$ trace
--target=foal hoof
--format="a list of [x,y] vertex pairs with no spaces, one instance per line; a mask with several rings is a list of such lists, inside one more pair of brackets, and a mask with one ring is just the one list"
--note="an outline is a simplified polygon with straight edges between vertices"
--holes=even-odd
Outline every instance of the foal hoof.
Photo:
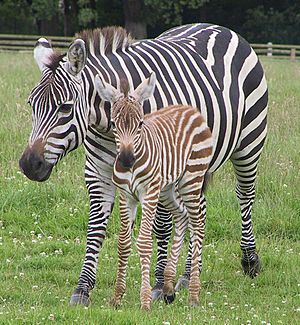
[[260,271],[261,265],[259,257],[257,253],[256,252],[252,252],[250,258],[245,258],[245,256],[242,257],[241,263],[245,274],[249,276],[252,278],[256,277]]
[[74,306],[77,305],[89,306],[91,302],[88,291],[81,289],[77,288],[72,295],[70,301],[70,305]]
[[163,284],[158,284],[158,283],[152,288],[151,295],[152,302],[159,300],[163,298],[163,292],[162,290]]
[[175,296],[175,291],[174,293],[169,295],[167,294],[164,295],[164,300],[166,304],[170,304],[174,302],[176,294]]
[[199,307],[199,300],[197,299],[191,299],[193,300],[189,300],[189,306],[193,308]]
[[177,282],[175,287],[175,291],[180,291],[182,289],[187,289],[189,286],[189,280],[187,276],[184,275],[180,277]]
[[119,298],[113,297],[110,301],[110,305],[115,308],[116,308],[116,309],[120,307],[121,301]]

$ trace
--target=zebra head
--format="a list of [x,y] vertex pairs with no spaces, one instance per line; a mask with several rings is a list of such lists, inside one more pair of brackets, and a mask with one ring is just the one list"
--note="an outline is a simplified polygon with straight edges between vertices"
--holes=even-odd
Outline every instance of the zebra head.
[[70,46],[66,55],[60,55],[54,52],[46,39],[42,38],[38,40],[34,52],[34,57],[42,73],[41,79],[37,86],[33,88],[29,96],[28,102],[32,108],[32,131],[30,136],[28,145],[23,154],[19,162],[20,168],[29,179],[37,181],[45,181],[50,175],[53,167],[62,157],[82,143],[85,136],[87,125],[86,109],[76,110],[75,106],[85,107],[81,74],[86,62],[86,52],[84,40],[79,39],[75,40]]
[[153,71],[149,78],[144,80],[130,95],[129,90],[129,86],[127,81],[123,81],[121,84],[121,91],[120,91],[104,81],[97,75],[95,79],[95,85],[99,95],[102,100],[110,102],[112,106],[111,113],[111,126],[114,132],[117,149],[117,159],[123,168],[127,169],[132,167],[135,163],[137,150],[140,139],[140,134],[143,124],[144,115],[142,103],[152,95],[154,91],[156,79],[156,75]]

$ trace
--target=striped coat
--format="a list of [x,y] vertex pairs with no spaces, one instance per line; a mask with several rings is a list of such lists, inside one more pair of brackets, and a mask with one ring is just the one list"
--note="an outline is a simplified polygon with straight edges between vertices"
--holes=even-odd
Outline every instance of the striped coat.
[[175,279],[177,262],[188,222],[192,231],[192,264],[189,291],[189,300],[191,305],[198,305],[200,285],[199,280],[199,264],[201,257],[205,220],[200,205],[203,181],[211,160],[213,144],[211,132],[198,109],[185,105],[177,105],[164,108],[154,113],[145,116],[141,104],[146,99],[152,95],[155,85],[156,75],[152,73],[149,78],[144,81],[136,88],[132,94],[124,94],[103,81],[97,76],[96,87],[103,100],[109,100],[112,104],[111,121],[117,145],[117,154],[112,178],[114,183],[120,188],[120,204],[121,226],[118,245],[119,253],[118,273],[115,293],[112,301],[113,305],[119,305],[125,290],[126,269],[130,252],[132,225],[136,216],[136,209],[139,201],[142,205],[142,218],[137,244],[142,269],[141,302],[143,309],[150,309],[151,296],[150,277],[150,262],[152,250],[152,230],[158,201],[171,212],[175,220],[175,233],[170,257],[164,272],[164,285],[162,290],[166,302],[172,302],[175,296],[173,284]]

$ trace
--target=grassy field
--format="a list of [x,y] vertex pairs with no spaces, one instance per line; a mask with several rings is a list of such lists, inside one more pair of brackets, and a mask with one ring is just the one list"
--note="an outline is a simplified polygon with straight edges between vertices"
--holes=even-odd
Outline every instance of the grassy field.
[[[92,304],[90,308],[68,306],[69,299],[77,283],[85,250],[85,240],[88,215],[88,198],[85,188],[83,175],[84,157],[82,148],[71,154],[60,163],[46,183],[31,182],[22,175],[18,168],[18,160],[27,142],[31,129],[31,112],[26,102],[30,90],[39,79],[39,72],[30,54],[0,53],[0,324],[42,324],[46,323],[67,324],[250,324],[300,324],[300,181],[299,177],[300,155],[300,62],[263,59],[270,90],[269,121],[269,136],[261,161],[257,186],[257,197],[253,213],[253,218],[258,250],[262,261],[262,272],[255,280],[244,276],[241,270],[239,244],[241,228],[239,208],[234,191],[234,178],[229,164],[217,172],[207,194],[208,208],[207,228],[204,252],[204,268],[201,276],[202,286],[200,307],[191,309],[187,306],[187,292],[180,292],[173,305],[167,306],[160,302],[154,304],[151,313],[140,312],[139,293],[140,276],[138,258],[135,248],[130,259],[128,287],[121,309],[113,310],[108,303],[113,292],[117,257],[117,236],[119,224],[117,210],[112,217],[101,256],[96,288],[92,291]],[[179,272],[183,271],[184,259],[182,255]]]

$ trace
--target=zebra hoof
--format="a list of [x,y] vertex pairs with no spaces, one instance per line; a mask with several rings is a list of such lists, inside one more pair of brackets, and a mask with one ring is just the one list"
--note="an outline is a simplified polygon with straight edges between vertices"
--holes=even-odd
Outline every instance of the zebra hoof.
[[187,276],[184,275],[180,277],[177,282],[175,287],[175,291],[179,291],[183,289],[187,289],[189,286],[189,280]]
[[89,306],[91,302],[88,291],[86,291],[82,289],[77,288],[72,295],[70,301],[70,305],[74,306],[78,305]]
[[163,284],[158,283],[157,282],[153,288],[152,287],[151,296],[152,302],[159,300],[161,300],[163,297],[163,292],[162,287],[163,289]]
[[170,304],[174,302],[176,294],[175,295],[175,291],[174,293],[169,295],[165,294],[164,297],[163,297],[166,304]]
[[159,300],[161,300],[163,298],[163,294],[162,289],[152,289],[151,294],[152,303],[153,302]]
[[261,265],[259,257],[257,253],[256,252],[252,252],[250,257],[246,258],[244,255],[241,261],[242,266],[245,274],[249,276],[252,278],[256,277],[260,271],[261,267]]

